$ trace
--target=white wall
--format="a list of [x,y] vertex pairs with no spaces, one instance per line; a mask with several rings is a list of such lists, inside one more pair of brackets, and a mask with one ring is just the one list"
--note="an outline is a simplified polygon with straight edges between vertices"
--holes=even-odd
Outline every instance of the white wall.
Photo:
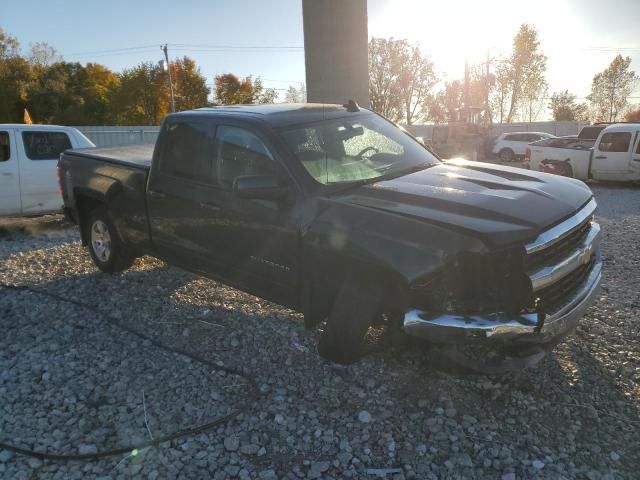
[[[490,128],[492,135],[498,135],[505,132],[516,132],[531,131],[551,133],[557,136],[577,135],[582,127],[590,124],[587,122],[581,122],[563,121],[561,122],[549,121],[547,122],[515,123],[507,124],[492,124]],[[427,140],[431,140],[435,125],[412,125],[404,127],[415,136],[422,136]]]
[[160,129],[160,126],[83,126],[81,127],[75,127],[85,135],[98,147],[107,147],[129,145],[151,143],[155,143],[157,137]]

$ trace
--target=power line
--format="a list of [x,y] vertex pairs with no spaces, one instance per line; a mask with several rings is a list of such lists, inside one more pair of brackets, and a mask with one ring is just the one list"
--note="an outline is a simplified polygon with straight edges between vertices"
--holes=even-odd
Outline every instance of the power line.
[[126,47],[113,49],[101,50],[89,51],[73,53],[66,55],[67,56],[92,55],[97,54],[118,53],[138,50],[155,49],[157,48],[157,45],[143,45],[145,46]]
[[199,44],[179,44],[169,44],[170,46],[178,48],[180,47],[213,49],[238,50],[242,49],[261,50],[304,50],[303,46],[272,45],[231,45]]

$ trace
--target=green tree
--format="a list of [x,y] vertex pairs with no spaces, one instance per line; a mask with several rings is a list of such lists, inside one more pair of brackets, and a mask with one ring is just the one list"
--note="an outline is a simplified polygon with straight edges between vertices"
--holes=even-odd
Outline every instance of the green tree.
[[29,84],[33,81],[33,70],[28,62],[24,59],[20,57],[12,57],[8,58],[0,59],[0,123],[21,123],[23,118],[23,112],[28,100],[27,92]]
[[463,102],[463,97],[464,91],[462,82],[459,80],[454,80],[445,84],[444,94],[442,98],[447,121],[452,122],[458,120],[458,111],[461,107]]
[[22,122],[23,114],[23,110],[26,106],[27,98],[27,88],[33,77],[33,72],[30,64],[20,56],[20,46],[17,39],[9,35],[0,28],[0,123],[7,123]]
[[37,42],[34,44],[30,44],[29,62],[36,67],[47,67],[55,63],[62,62],[63,58],[58,53],[56,49],[45,42]]
[[616,121],[625,110],[628,105],[628,100],[637,82],[638,78],[634,71],[630,70],[631,61],[630,57],[623,58],[621,55],[617,55],[606,70],[595,75],[592,82],[591,94],[587,98],[591,105],[592,114],[595,121],[603,121],[612,122]]
[[411,45],[406,39],[397,39],[372,38],[369,44],[369,93],[372,109],[394,121],[404,120],[407,124],[411,124],[421,116],[428,117],[428,111],[435,97],[432,91],[437,82],[433,64],[428,57],[424,56],[417,45]]
[[231,73],[219,75],[215,77],[215,93],[216,101],[221,105],[244,104],[273,103],[277,96],[277,92],[273,88],[265,89],[259,77],[254,80],[251,76],[241,79]]
[[588,108],[586,104],[582,103],[577,103],[576,95],[573,94],[566,90],[562,92],[556,92],[552,94],[548,107],[551,111],[555,121],[583,121],[588,119]]
[[526,76],[522,86],[521,116],[524,121],[532,122],[536,120],[544,107],[546,97],[548,93],[548,85],[543,75],[543,72],[538,71]]
[[119,74],[120,85],[112,96],[112,118],[115,123],[126,125],[158,125],[169,112],[169,102],[167,73],[157,64],[150,62],[143,62],[133,68],[125,70]]
[[13,57],[18,57],[20,53],[20,48],[18,40],[6,33],[0,28],[0,60]]
[[636,105],[636,106],[628,111],[627,112],[624,117],[624,121],[627,122],[640,122],[640,106]]
[[502,124],[506,119],[507,114],[510,108],[511,90],[512,86],[510,61],[503,59],[497,60],[494,77],[494,84],[490,98],[490,107],[495,114],[494,117]]
[[83,118],[75,125],[104,125],[111,122],[113,118],[112,103],[113,98],[120,86],[120,80],[118,76],[106,67],[100,64],[94,63],[88,63],[84,70],[84,83],[82,86],[82,96],[84,101]]
[[176,110],[179,111],[189,110],[206,106],[208,103],[207,97],[211,90],[206,86],[206,80],[196,65],[195,61],[186,56],[181,59],[177,59],[171,63],[172,78],[174,83]]
[[405,52],[405,60],[402,65],[402,70],[400,76],[400,82],[401,96],[404,106],[404,119],[407,124],[412,125],[422,114],[423,108],[427,103],[432,90],[437,83],[433,62],[422,54],[418,46],[410,46]]
[[285,96],[284,101],[287,103],[306,103],[306,87],[302,84],[299,88],[292,85],[288,87],[287,91],[285,92]]
[[540,43],[537,32],[531,25],[523,24],[514,38],[513,43],[513,51],[506,65],[509,82],[510,97],[508,113],[506,119],[507,123],[511,123],[522,100],[528,96],[527,101],[534,97],[534,94],[539,94],[546,83],[544,79],[547,58],[540,50]]
[[34,78],[27,88],[29,111],[35,123],[66,123],[66,120],[74,116],[69,111],[76,110],[82,101],[76,90],[78,72],[83,68],[79,63],[58,62],[48,67],[34,67]]

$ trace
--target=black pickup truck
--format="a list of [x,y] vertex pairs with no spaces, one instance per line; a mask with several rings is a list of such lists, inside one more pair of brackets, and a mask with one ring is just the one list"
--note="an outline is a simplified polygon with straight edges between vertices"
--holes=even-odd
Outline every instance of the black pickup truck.
[[595,201],[589,188],[580,181],[526,170],[460,160],[441,162],[413,137],[384,118],[352,103],[343,105],[304,104],[215,107],[173,114],[165,119],[155,146],[65,151],[58,166],[66,213],[80,226],[83,241],[99,270],[116,273],[129,267],[136,256],[148,254],[304,313],[308,328],[327,320],[318,349],[324,357],[347,364],[361,356],[369,327],[382,324],[393,330],[428,340],[464,364],[465,352],[490,350],[528,358],[548,351],[573,329],[596,296],[600,282],[599,227],[594,221]]

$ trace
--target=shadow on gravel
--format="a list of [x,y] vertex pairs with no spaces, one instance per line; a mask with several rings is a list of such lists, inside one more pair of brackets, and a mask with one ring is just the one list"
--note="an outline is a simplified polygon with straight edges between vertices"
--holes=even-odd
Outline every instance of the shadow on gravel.
[[[175,341],[175,325],[198,316],[193,307],[169,301],[169,296],[184,286],[190,275],[160,267],[113,276],[95,273],[32,285],[39,289],[90,305],[88,309],[28,291],[3,291],[0,301],[0,389],[2,420],[0,424],[1,440],[27,449],[56,454],[83,454],[128,446],[207,423],[233,410],[246,386],[240,378],[221,373],[181,355],[160,349],[106,321],[96,310],[112,315],[149,338],[188,351],[188,335],[182,335],[184,341]],[[144,308],[149,295],[161,295],[167,298],[153,311]],[[207,356],[210,360],[216,352],[209,351]],[[167,335],[167,326],[172,326],[171,335]]]
[[[606,338],[591,338],[586,332],[595,321],[587,315],[584,325],[553,353],[534,368],[499,376],[454,376],[432,369],[421,343],[399,351],[386,348],[346,368],[323,361],[316,353],[317,331],[306,332],[299,314],[249,295],[152,260],[139,261],[129,272],[113,276],[95,272],[77,242],[60,247],[57,257],[46,253],[27,256],[32,274],[21,274],[25,262],[14,262],[0,276],[3,280],[30,283],[48,275],[58,277],[36,286],[95,306],[158,341],[231,366],[241,366],[257,378],[263,396],[253,410],[224,429],[185,441],[192,449],[176,445],[152,451],[146,460],[150,468],[184,465],[178,476],[203,479],[228,462],[225,439],[232,436],[234,455],[257,471],[271,466],[280,477],[298,467],[304,476],[303,460],[335,461],[345,442],[365,467],[411,465],[418,478],[455,478],[500,478],[505,471],[514,471],[518,478],[589,478],[583,465],[615,478],[634,478],[639,468],[639,401],[623,388],[619,369],[602,362],[597,356],[618,348]],[[2,418],[2,440],[9,434],[24,444],[52,450],[122,445],[128,438],[148,438],[141,393],[145,390],[150,430],[154,434],[216,416],[242,398],[245,390],[238,378],[219,378],[193,364],[158,352],[110,327],[89,312],[25,294],[17,296],[2,294],[0,298],[0,406],[10,405],[12,424]],[[211,459],[209,465],[198,470],[196,452]],[[108,473],[121,459],[112,459],[100,464]],[[546,464],[541,473],[530,466],[533,458]],[[360,421],[361,412],[369,413],[370,421]],[[78,264],[76,271],[92,273],[64,273]],[[257,447],[263,447],[266,453],[257,456]],[[455,462],[455,472],[445,464]],[[61,262],[69,254],[69,265]]]

